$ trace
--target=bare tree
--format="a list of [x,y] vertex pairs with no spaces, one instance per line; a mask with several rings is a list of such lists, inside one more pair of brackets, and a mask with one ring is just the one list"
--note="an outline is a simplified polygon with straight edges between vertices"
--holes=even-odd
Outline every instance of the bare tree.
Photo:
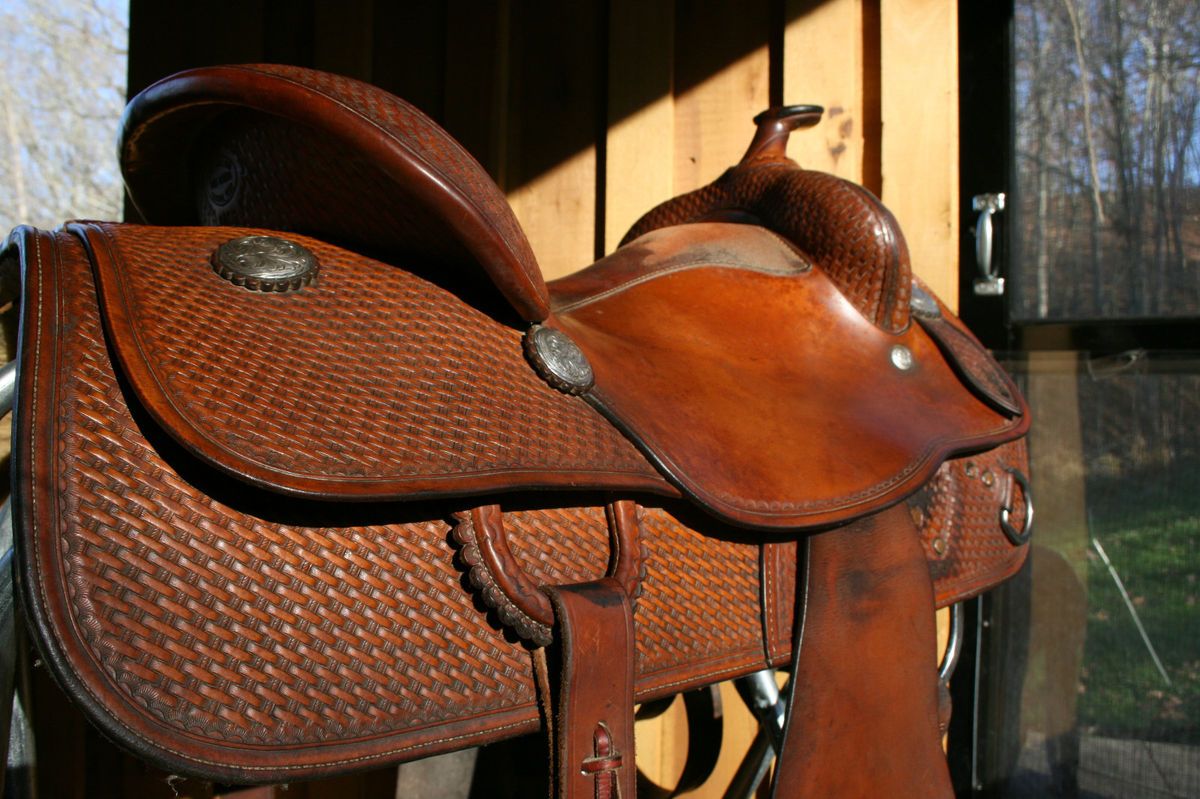
[[21,222],[49,228],[68,218],[113,218],[120,215],[121,185],[115,157],[116,131],[124,101],[127,37],[127,8],[115,0],[64,0],[50,5],[29,0],[9,0],[0,10],[0,24],[9,33],[5,57],[0,63],[0,100],[3,104],[3,156],[0,160],[0,177],[11,191],[0,195],[0,227],[7,229]]
[[1104,271],[1100,254],[1100,230],[1104,225],[1104,199],[1101,194],[1099,158],[1096,151],[1096,136],[1092,128],[1092,102],[1091,71],[1083,51],[1084,28],[1079,11],[1079,0],[1063,0],[1071,26],[1071,40],[1075,47],[1075,61],[1079,71],[1080,94],[1083,100],[1083,122],[1084,142],[1086,146],[1088,171],[1091,177],[1092,221],[1091,251],[1092,257],[1092,270],[1095,276],[1095,304],[1097,308],[1103,308]]
[[1019,301],[1025,315],[1046,318],[1200,313],[1200,106],[1200,3],[1183,0],[1018,0],[1016,27],[1018,174],[1015,211],[1026,216],[1026,267],[1035,271],[1036,279],[1025,282]]

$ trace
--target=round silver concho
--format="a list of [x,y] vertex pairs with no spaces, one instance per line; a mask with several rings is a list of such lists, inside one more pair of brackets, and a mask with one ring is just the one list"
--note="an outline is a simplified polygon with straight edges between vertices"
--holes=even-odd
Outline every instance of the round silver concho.
[[932,295],[919,285],[914,282],[912,286],[912,293],[910,301],[910,307],[913,313],[926,318],[938,318],[941,314],[940,308],[936,300]]
[[249,290],[267,292],[282,292],[298,290],[312,282],[319,269],[318,263],[312,252],[295,242],[274,236],[253,235],[227,241],[216,250],[212,259],[214,270],[222,277]]
[[568,335],[559,330],[535,324],[527,333],[524,342],[524,348],[527,356],[541,377],[554,388],[569,394],[583,394],[594,385],[594,373],[585,355]]
[[912,369],[915,364],[915,360],[912,351],[907,347],[903,345],[894,345],[890,351],[890,359],[894,367],[901,371],[908,371]]

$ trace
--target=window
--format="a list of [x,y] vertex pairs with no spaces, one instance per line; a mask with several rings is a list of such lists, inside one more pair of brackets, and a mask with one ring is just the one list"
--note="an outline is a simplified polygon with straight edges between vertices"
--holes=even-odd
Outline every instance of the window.
[[960,4],[964,209],[975,194],[1004,192],[1007,208],[997,215],[997,257],[1007,282],[1004,296],[978,296],[974,290],[975,240],[963,238],[962,315],[995,348],[1006,351],[1035,413],[1030,443],[1037,521],[1030,564],[1020,578],[967,610],[975,625],[964,665],[956,676],[951,755],[961,796],[1200,796],[1200,336],[1200,5],[1174,0],[1017,0],[1008,4]]
[[1013,317],[1020,320],[1192,316],[1200,314],[1200,44],[1200,6],[1190,0],[1017,0],[1014,19],[1015,168],[1014,203],[1010,211],[1013,227]]

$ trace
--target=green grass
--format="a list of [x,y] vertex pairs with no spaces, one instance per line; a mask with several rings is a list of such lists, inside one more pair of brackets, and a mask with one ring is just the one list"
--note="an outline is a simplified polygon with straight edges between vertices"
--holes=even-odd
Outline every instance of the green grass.
[[1088,621],[1078,711],[1080,725],[1099,734],[1200,744],[1200,462],[1188,461],[1148,474],[1088,480],[1092,535],[1098,538],[1120,576],[1172,683],[1168,687],[1154,664],[1113,579],[1093,548],[1088,555]]

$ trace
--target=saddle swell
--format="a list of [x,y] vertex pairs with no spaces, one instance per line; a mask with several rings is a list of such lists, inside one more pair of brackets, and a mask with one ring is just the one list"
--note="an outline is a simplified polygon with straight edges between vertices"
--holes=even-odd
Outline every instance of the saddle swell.
[[[18,230],[0,257],[24,273],[14,470],[20,588],[38,644],[59,681],[109,735],[174,771],[239,782],[271,782],[381,765],[550,727],[562,796],[630,790],[634,761],[632,704],[773,666],[814,677],[796,688],[776,796],[832,789],[849,743],[880,795],[945,794],[932,611],[995,586],[1023,563],[1032,516],[1025,480],[1028,412],[1020,393],[968,331],[911,276],[903,237],[879,202],[853,184],[801,169],[781,156],[787,130],[816,121],[812,109],[765,117],[745,160],[712,185],[649,212],[617,253],[546,287],[502,193],[446,134],[408,105],[366,85],[295,68],[256,66],[201,69],[155,84],[127,112],[122,149],[130,192],[152,226],[81,222],[54,233]],[[872,650],[835,682],[820,679],[857,639]],[[495,287],[508,312],[481,301],[480,288]],[[861,687],[851,713],[838,698]],[[609,634],[590,637],[597,618]]]
[[779,531],[843,522],[892,505],[930,479],[947,456],[994,446],[1024,434],[1026,417],[980,401],[919,325],[891,335],[861,317],[817,262],[760,227],[725,223],[695,223],[660,229],[637,240],[577,275],[551,284],[556,307],[550,323],[571,337],[593,367],[595,386],[583,395],[636,441],[666,475],[708,511],[736,525]]

